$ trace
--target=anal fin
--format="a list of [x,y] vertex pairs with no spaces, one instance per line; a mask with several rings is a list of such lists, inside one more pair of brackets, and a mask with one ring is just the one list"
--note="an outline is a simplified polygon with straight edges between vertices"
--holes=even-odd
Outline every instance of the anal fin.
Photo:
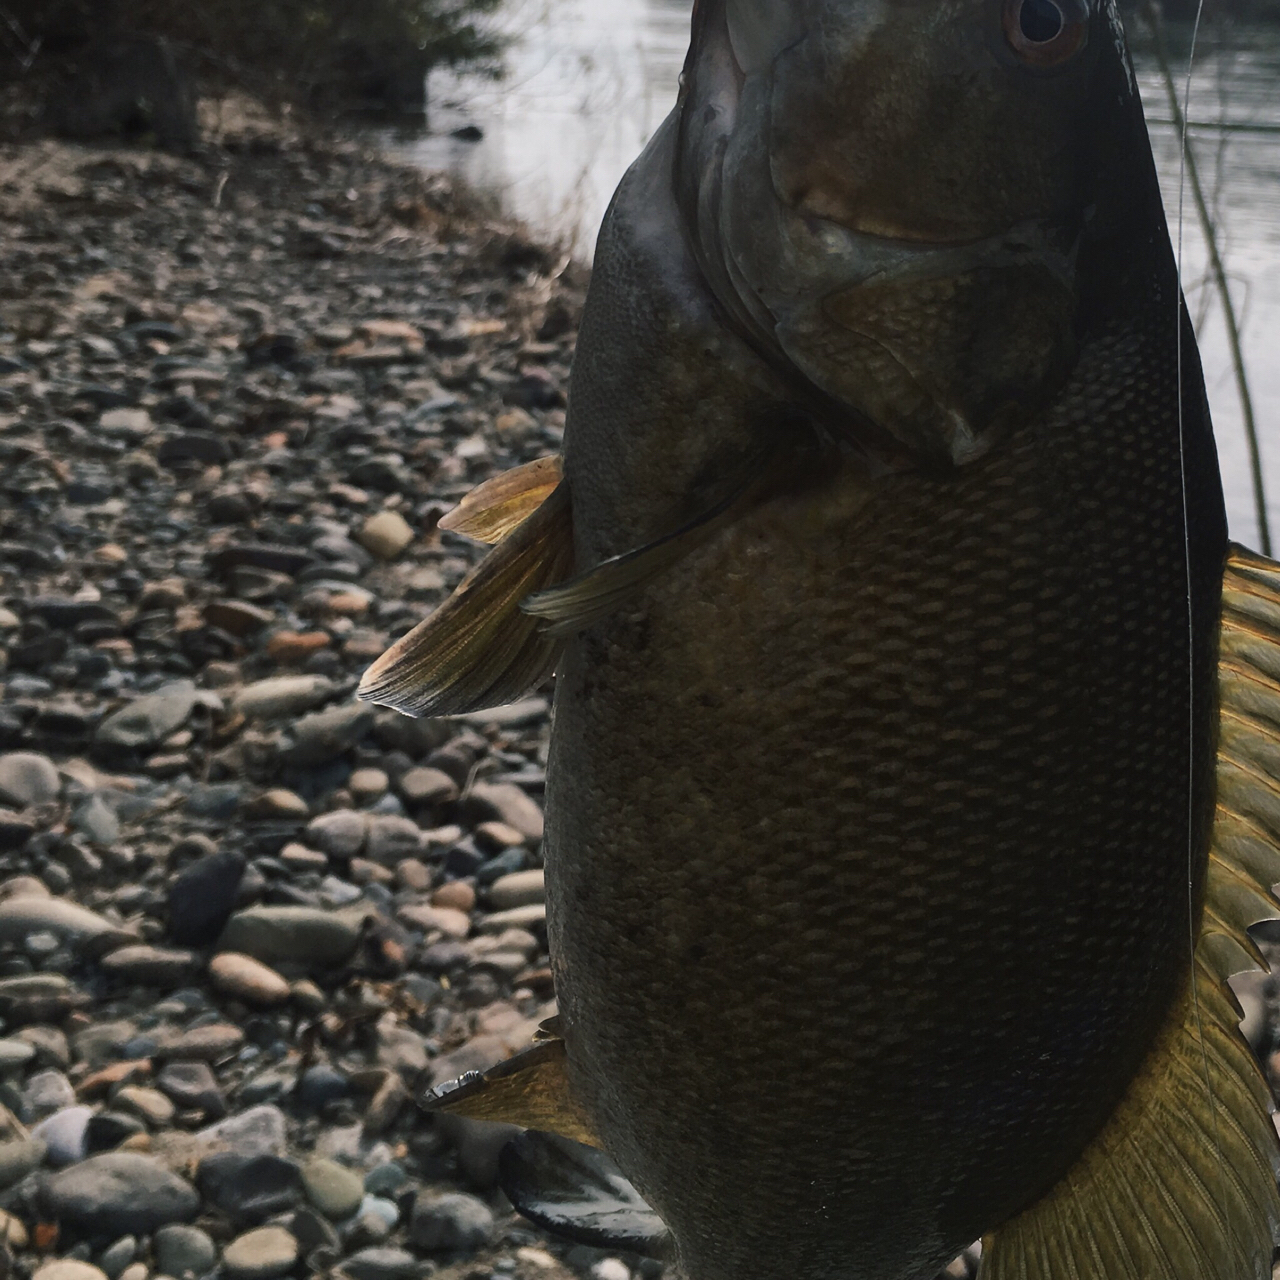
[[588,1146],[600,1146],[588,1116],[574,1098],[567,1076],[564,1042],[557,1038],[539,1040],[533,1047],[485,1072],[474,1072],[426,1091],[418,1100],[427,1111],[444,1112],[478,1120],[519,1125],[524,1128],[550,1131]]
[[1251,924],[1280,914],[1271,890],[1280,880],[1280,696],[1280,565],[1234,547],[1224,578],[1219,693],[1223,729],[1218,759],[1217,808],[1211,839],[1204,908],[1186,987],[1163,1032],[1116,1111],[1058,1187],[984,1239],[981,1280],[1271,1280],[1273,1248],[1280,1239],[1280,1196],[1275,1179],[1280,1156],[1268,1085],[1239,1028],[1240,1009],[1226,985],[1228,976],[1257,966],[1261,958],[1246,931]]

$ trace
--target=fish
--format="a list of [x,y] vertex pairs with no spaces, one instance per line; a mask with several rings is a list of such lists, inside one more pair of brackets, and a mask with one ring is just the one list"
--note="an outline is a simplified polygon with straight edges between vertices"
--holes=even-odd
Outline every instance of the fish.
[[452,715],[520,697],[555,673],[545,852],[548,934],[559,1013],[524,1054],[426,1093],[428,1110],[516,1124],[526,1131],[503,1152],[502,1184],[518,1210],[572,1238],[667,1258],[687,1280],[920,1280],[981,1239],[985,1280],[1265,1280],[1278,1238],[1277,1141],[1267,1083],[1241,1035],[1228,977],[1263,963],[1247,927],[1276,915],[1280,862],[1280,566],[1229,542],[1209,411],[1123,27],[1112,0],[697,0],[678,105],[622,181],[601,231],[574,360],[563,454],[488,482],[447,523],[494,546],[451,599],[369,668],[359,695],[411,715]]

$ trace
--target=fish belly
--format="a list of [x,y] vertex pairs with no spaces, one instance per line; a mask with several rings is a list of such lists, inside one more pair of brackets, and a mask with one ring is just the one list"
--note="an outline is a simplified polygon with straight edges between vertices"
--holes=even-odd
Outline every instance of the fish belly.
[[[765,505],[692,555],[631,608],[571,643],[558,682],[548,794],[548,921],[573,1083],[612,1155],[670,1225],[691,1280],[917,1279],[1051,1188],[1098,1130],[1151,1046],[1188,974],[1192,929],[1187,875],[1202,876],[1213,739],[1189,714],[1186,570],[1176,438],[1128,392],[1112,406],[1089,384],[1086,352],[1078,391],[986,458],[946,477],[903,476],[880,482],[870,497],[852,476]],[[1193,655],[1204,725],[1212,636]],[[590,470],[590,439],[576,438],[579,466]]]

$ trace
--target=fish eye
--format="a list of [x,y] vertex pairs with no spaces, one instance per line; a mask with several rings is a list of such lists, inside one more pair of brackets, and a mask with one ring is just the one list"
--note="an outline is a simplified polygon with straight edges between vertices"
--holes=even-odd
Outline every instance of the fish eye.
[[1009,45],[1024,61],[1037,66],[1056,66],[1069,60],[1083,48],[1087,37],[1089,12],[1087,0],[1005,0],[1003,21],[1005,37]]

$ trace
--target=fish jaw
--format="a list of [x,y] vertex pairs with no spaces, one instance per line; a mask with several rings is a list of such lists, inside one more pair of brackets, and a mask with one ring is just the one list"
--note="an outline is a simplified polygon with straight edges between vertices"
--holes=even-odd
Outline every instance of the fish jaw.
[[[738,328],[771,361],[801,375],[864,439],[888,438],[915,462],[942,468],[969,463],[1045,404],[1061,386],[1076,357],[1082,295],[1081,244],[1114,230],[1120,179],[1108,137],[1141,117],[1124,50],[1113,38],[1110,5],[1095,5],[1082,51],[1062,68],[1021,66],[1004,39],[998,0],[861,0],[837,4],[827,0],[706,0],[686,78],[677,184],[683,215],[708,286]],[[1129,204],[1149,213],[1155,184],[1127,175]]]

